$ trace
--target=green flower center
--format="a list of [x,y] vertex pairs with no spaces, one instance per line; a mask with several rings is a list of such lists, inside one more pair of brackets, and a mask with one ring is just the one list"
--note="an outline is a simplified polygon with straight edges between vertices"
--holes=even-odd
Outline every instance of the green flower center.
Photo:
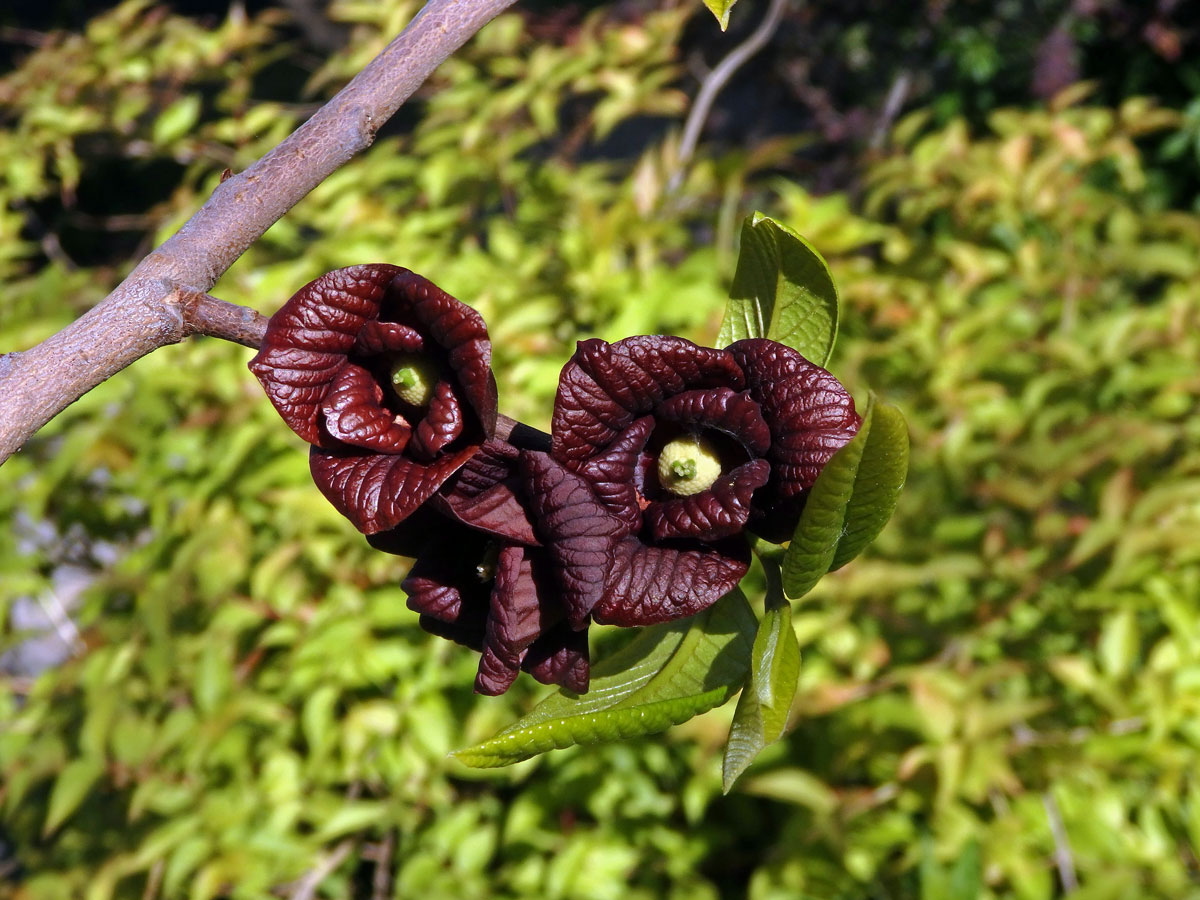
[[425,356],[417,354],[402,354],[393,361],[391,372],[391,382],[398,397],[406,403],[418,407],[428,406],[438,379],[438,368]]
[[701,436],[688,434],[674,439],[663,447],[658,457],[657,470],[660,483],[665,490],[677,496],[689,496],[708,489],[720,476],[722,468],[717,448],[708,440]]

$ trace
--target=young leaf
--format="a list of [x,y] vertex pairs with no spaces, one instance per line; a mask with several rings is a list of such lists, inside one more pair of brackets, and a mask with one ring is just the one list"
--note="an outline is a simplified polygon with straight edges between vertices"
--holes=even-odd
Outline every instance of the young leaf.
[[900,492],[907,475],[910,447],[907,426],[903,416],[895,407],[877,403],[874,408],[871,426],[856,476],[852,495],[846,509],[844,528],[829,570],[836,570],[852,560],[875,539],[894,513]]
[[624,739],[658,732],[726,702],[740,687],[748,667],[756,618],[740,590],[734,590],[708,609],[691,618],[645,628],[630,644],[593,667],[590,692],[582,697],[564,692],[549,697],[523,718],[493,738],[452,754],[461,762],[475,768],[506,766],[556,748]]
[[868,403],[859,432],[825,466],[812,489],[782,564],[783,584],[788,597],[795,599],[808,592],[827,571],[851,560],[877,535],[894,511],[897,495],[907,473],[908,437],[903,417],[893,408],[877,404],[873,394]]
[[754,642],[750,672],[738,701],[723,761],[723,792],[728,793],[734,783],[765,747],[783,736],[790,708],[796,692],[800,668],[800,648],[791,624],[791,607],[785,603],[766,612],[761,622]]
[[743,222],[739,255],[724,318],[719,335],[718,346],[727,346],[737,340],[764,337],[787,344],[813,363],[823,366],[827,363],[836,338],[839,315],[839,301],[829,268],[819,253],[794,231],[757,212]]
[[718,20],[721,30],[725,31],[728,26],[730,12],[737,0],[704,0],[705,4]]
[[43,836],[48,835],[61,825],[77,808],[104,770],[103,762],[99,758],[84,757],[73,760],[67,764],[57,776],[50,796],[46,818],[43,828]]

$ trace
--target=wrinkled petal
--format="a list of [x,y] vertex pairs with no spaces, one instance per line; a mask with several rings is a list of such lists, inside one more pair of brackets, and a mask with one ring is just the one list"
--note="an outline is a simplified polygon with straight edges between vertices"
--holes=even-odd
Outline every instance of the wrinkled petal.
[[750,395],[760,404],[774,441],[768,454],[780,496],[791,497],[808,490],[831,457],[852,438],[861,424],[850,395],[834,376],[785,345],[762,339],[750,339],[734,343],[729,349],[745,372]]
[[427,412],[417,425],[409,451],[415,458],[426,461],[431,460],[442,450],[463,433],[464,423],[462,412],[452,386],[445,380],[437,382]]
[[[424,630],[477,650],[483,647],[488,611],[488,585],[478,578],[470,567],[473,554],[463,555],[461,546],[447,553],[446,548],[434,546],[431,552],[418,558],[401,584],[407,595],[406,606],[420,614],[419,623]],[[482,553],[482,544],[476,544],[474,548]]]
[[353,348],[354,352],[359,355],[373,355],[389,353],[418,353],[424,349],[425,341],[419,332],[413,327],[393,322],[371,320],[364,323],[357,336]]
[[533,561],[522,547],[510,546],[501,550],[496,566],[495,580],[491,594],[484,642],[475,688],[478,693],[496,695],[504,692],[516,678],[529,647],[538,637],[561,617],[561,611],[542,598],[535,576]]
[[552,421],[552,455],[574,471],[610,444],[637,417],[648,412],[664,398],[688,389],[724,386],[740,389],[744,386],[744,376],[729,352],[702,347],[682,338],[666,336],[636,336],[612,344],[596,339],[579,342],[576,352],[561,373]]
[[365,451],[324,451],[314,447],[310,453],[310,470],[317,486],[328,500],[363,533],[370,534],[391,529],[426,502],[450,476],[470,458],[477,448],[469,446],[454,453],[446,454],[425,465],[402,456],[378,454]]
[[667,398],[655,408],[655,418],[687,426],[717,430],[739,441],[753,457],[761,457],[767,453],[771,445],[771,433],[757,402],[746,392],[738,392],[726,387],[687,391]]
[[408,444],[413,430],[400,415],[395,415],[382,405],[382,390],[373,376],[366,369],[348,362],[336,375],[321,405],[326,430],[331,437],[347,444],[384,453],[401,453]]
[[528,546],[540,545],[526,507],[520,496],[520,479],[516,471],[521,450],[504,440],[497,438],[484,443],[480,449],[443,487],[430,502],[444,514],[463,524],[501,539]]
[[574,628],[581,628],[592,608],[604,593],[604,583],[612,564],[614,544],[627,532],[623,523],[604,508],[584,479],[558,464],[545,453],[521,451],[520,468],[535,527],[555,565],[555,572],[568,620]]
[[590,666],[587,630],[575,631],[567,623],[559,623],[536,640],[527,651],[522,668],[543,684],[557,684],[577,694],[587,693],[590,677]]
[[650,503],[645,513],[646,524],[654,540],[686,538],[710,541],[734,535],[742,531],[751,515],[751,498],[755,491],[766,483],[770,474],[770,464],[765,460],[759,459],[744,464],[731,472],[721,476],[709,489],[693,495]]
[[446,350],[449,364],[456,374],[465,399],[479,418],[489,436],[494,432],[496,421],[496,388],[491,369],[491,349],[484,321],[478,313],[421,276],[402,268],[393,278],[381,308],[381,318],[402,321],[410,314],[418,324],[418,329],[430,335],[436,343]]
[[271,317],[259,351],[249,365],[282,418],[302,439],[319,446],[323,437],[320,430],[322,400],[355,344],[357,336],[368,320],[377,318],[381,301],[391,281],[402,269],[388,264],[372,264],[339,269],[322,276],[302,288]]
[[580,473],[588,482],[606,508],[623,521],[630,532],[640,529],[642,512],[639,502],[638,468],[640,457],[654,428],[654,419],[648,416],[637,420],[615,439],[604,452],[588,460],[580,469]]
[[603,597],[591,611],[597,623],[624,626],[640,626],[669,621],[694,614],[706,608],[735,587],[749,568],[749,548],[743,541],[733,541],[702,547],[680,549],[673,547],[644,545],[634,537],[619,543],[614,556],[614,568],[603,590]]

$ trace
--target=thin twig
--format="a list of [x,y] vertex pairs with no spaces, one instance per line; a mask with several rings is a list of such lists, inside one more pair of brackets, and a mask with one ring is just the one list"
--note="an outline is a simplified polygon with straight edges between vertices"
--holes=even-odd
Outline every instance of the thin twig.
[[219,184],[209,199],[177,233],[148,255],[105,300],[62,331],[29,350],[0,356],[0,464],[65,407],[145,354],[196,333],[220,334],[203,321],[198,328],[186,318],[191,298],[206,293],[241,254],[275,222],[334,171],[372,143],[378,130],[450,54],[516,0],[430,0],[404,31],[357,76],[295,132],[248,169]]
[[1073,857],[1061,812],[1052,793],[1048,790],[1042,793],[1042,800],[1049,824],[1055,847],[1053,859],[1057,869],[1064,894],[1071,894],[1079,887]]
[[338,844],[327,854],[316,863],[302,878],[298,880],[289,896],[289,900],[312,900],[322,881],[335,871],[345,860],[356,847],[358,840],[354,838],[346,838]]
[[702,130],[718,94],[736,71],[767,44],[777,27],[789,0],[771,0],[767,13],[752,34],[728,54],[706,77],[689,112],[680,143],[675,168],[668,181],[667,192],[674,192],[681,184],[688,165],[695,152]]
[[383,841],[378,845],[372,882],[372,889],[371,900],[386,900],[391,894],[392,879],[391,875],[392,859],[395,850],[396,836],[394,829],[389,829],[385,834]]

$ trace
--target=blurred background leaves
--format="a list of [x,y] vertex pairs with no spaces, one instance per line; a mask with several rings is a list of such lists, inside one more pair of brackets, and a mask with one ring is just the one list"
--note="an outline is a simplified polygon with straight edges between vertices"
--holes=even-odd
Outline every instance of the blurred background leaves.
[[[550,754],[505,771],[472,772],[446,756],[516,720],[542,693],[524,679],[502,699],[472,696],[473,656],[424,636],[402,600],[400,562],[372,552],[311,487],[303,447],[280,425],[246,370],[247,350],[202,339],[156,352],[76,403],[0,470],[0,641],[0,891],[23,898],[357,896],[610,898],[993,897],[1200,897],[1200,630],[1200,218],[1197,214],[1197,29],[1183,4],[1053,2],[796,4],[769,45],[723,91],[680,190],[668,192],[678,133],[699,79],[755,24],[761,7],[742,0],[725,35],[700,3],[521,3],[447,63],[368,151],[319,187],[224,276],[213,293],[269,313],[312,276],[371,259],[408,265],[482,311],[492,330],[504,412],[544,426],[558,371],[579,337],[673,332],[708,344],[717,333],[743,215],[758,208],[802,233],[828,260],[844,306],[833,368],[864,403],[869,384],[904,411],[914,438],[910,474],[895,520],[861,559],[825,579],[793,609],[802,665],[789,738],[768,748],[727,797],[721,797],[721,753],[733,704],[653,739]],[[87,21],[77,3],[12,4],[0,18],[0,350],[20,349],[58,329],[103,296],[143,253],[184,221],[221,177],[260,156],[380,49],[419,6],[410,0],[234,4],[121,2]],[[603,629],[596,656],[629,638]]]

